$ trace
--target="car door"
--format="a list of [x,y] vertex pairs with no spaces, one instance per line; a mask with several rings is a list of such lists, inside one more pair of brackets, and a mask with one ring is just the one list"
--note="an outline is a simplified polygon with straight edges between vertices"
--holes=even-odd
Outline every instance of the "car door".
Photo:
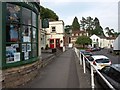
[[[107,82],[111,82],[110,83],[114,88],[119,90],[120,88],[120,80],[119,82],[120,78],[119,80],[119,75],[116,70],[111,67],[108,66],[108,67],[103,68],[101,71],[102,75],[109,81]],[[101,83],[104,88],[110,88],[108,86],[103,79],[99,76],[99,79],[98,79],[100,83]]]

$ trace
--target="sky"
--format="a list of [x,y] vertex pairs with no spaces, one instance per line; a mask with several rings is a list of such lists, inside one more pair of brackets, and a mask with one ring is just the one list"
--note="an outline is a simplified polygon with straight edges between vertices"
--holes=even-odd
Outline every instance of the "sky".
[[101,0],[103,1],[99,0],[41,0],[40,3],[40,4],[46,8],[48,8],[52,10],[58,15],[59,19],[59,20],[63,20],[66,26],[67,25],[71,25],[75,16],[78,18],[79,24],[82,17],[83,17],[87,18],[85,17],[91,16],[93,18],[97,17],[99,19],[100,23],[100,24],[103,28],[104,29],[106,28],[104,27],[109,27],[110,29],[114,29],[117,33],[118,31],[118,4],[119,0]]

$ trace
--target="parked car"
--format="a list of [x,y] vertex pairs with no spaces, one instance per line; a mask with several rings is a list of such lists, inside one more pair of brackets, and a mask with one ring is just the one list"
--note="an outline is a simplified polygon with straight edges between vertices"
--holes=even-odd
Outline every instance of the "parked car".
[[[94,65],[96,69],[101,70],[103,67],[111,65],[111,62],[108,57],[107,57],[103,55],[93,55],[87,59]],[[86,62],[87,67],[90,68],[90,63]],[[94,69],[94,71],[95,71],[95,70]]]
[[90,48],[86,49],[86,51],[90,51],[91,52],[96,51],[100,51],[102,49],[99,47],[95,47],[97,48]]
[[[85,58],[86,56],[85,60],[86,62],[86,58],[87,58],[93,55],[91,52],[84,50],[80,50],[81,53],[84,54]],[[81,60],[83,60],[83,55],[81,55]]]
[[[110,83],[116,90],[120,90],[120,64],[113,64],[109,66],[107,66],[105,67],[100,70],[101,74],[109,81],[107,82],[111,82]],[[97,74],[96,79],[97,77],[97,80],[102,86],[108,90],[109,87],[108,86],[102,78]]]
[[[86,58],[88,58],[88,57],[93,55],[90,51],[82,50],[80,52],[85,55]],[[83,59],[83,56],[80,57]]]

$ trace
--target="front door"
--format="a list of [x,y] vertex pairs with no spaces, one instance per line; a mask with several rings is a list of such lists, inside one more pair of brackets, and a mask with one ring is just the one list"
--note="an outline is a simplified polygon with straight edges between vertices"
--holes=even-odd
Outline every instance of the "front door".
[[51,49],[54,48],[54,39],[50,39],[50,47]]
[[56,39],[56,47],[59,48],[60,46],[60,39]]

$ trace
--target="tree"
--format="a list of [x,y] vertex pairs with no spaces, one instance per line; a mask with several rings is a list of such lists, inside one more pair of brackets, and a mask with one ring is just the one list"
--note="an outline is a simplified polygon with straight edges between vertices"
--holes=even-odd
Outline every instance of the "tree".
[[57,21],[59,18],[54,11],[51,10],[47,8],[45,8],[42,6],[40,6],[40,11],[41,13],[40,14],[42,19],[47,19],[45,18],[51,19]]
[[80,25],[78,21],[77,17],[75,17],[72,24],[72,30],[80,30]]
[[113,37],[114,35],[114,29],[109,29],[111,28],[107,27],[104,29],[108,32],[105,33],[108,34],[109,37]]
[[75,43],[79,45],[82,45],[84,49],[85,44],[86,45],[90,45],[92,42],[92,41],[89,37],[85,36],[79,36],[76,41]]
[[118,37],[120,34],[120,32],[114,32],[113,35],[114,33],[114,37]]
[[84,18],[83,16],[81,21],[80,19],[81,24],[80,24],[83,30],[87,31],[89,35],[90,36],[94,34],[99,35],[105,36],[104,35],[103,29],[100,25],[100,24],[99,20],[96,16],[94,20],[93,18],[89,16],[90,17]]
[[103,29],[100,25],[100,24],[99,20],[96,16],[93,23],[94,27],[92,34],[93,36],[93,34],[105,36],[104,35]]
[[83,16],[81,21],[80,19],[81,24],[79,25],[83,28],[81,29],[86,31],[85,27],[86,25],[86,20]]
[[66,25],[65,28],[65,33],[70,34],[72,29],[72,26],[70,25]]
[[93,27],[93,17],[92,19],[89,15],[89,17],[87,17],[86,22],[87,26],[86,24],[86,32],[87,30],[90,36],[92,35]]

